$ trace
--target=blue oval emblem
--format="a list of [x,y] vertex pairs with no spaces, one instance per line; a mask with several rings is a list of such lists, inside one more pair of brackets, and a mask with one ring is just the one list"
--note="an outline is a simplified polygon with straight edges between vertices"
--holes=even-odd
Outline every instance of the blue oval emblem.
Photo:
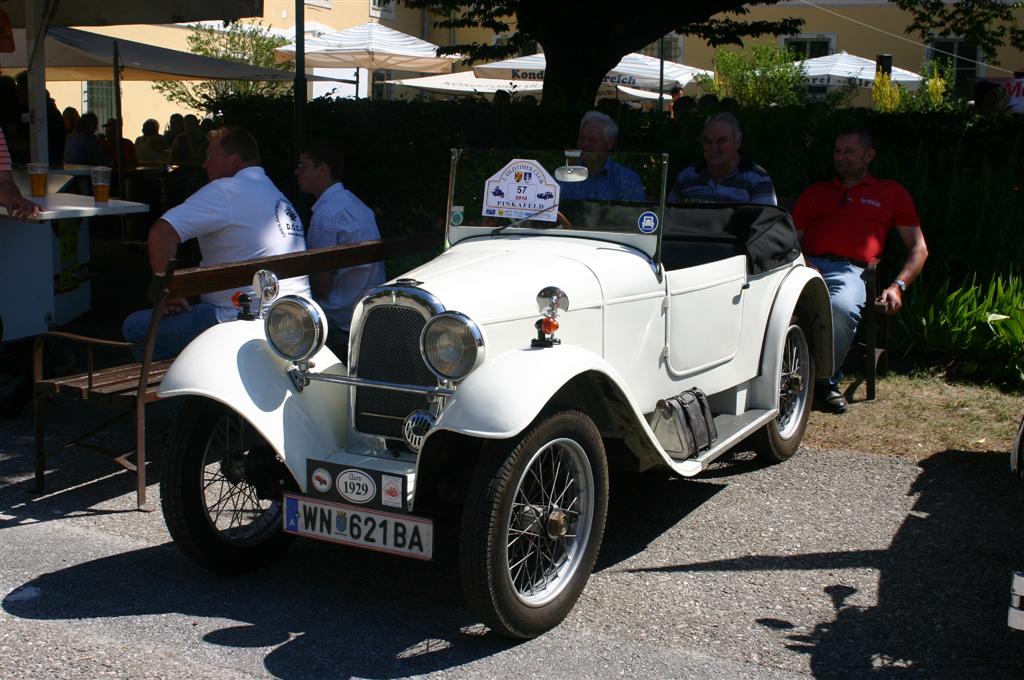
[[655,212],[647,211],[640,215],[637,222],[639,230],[643,233],[648,234],[654,233],[657,229],[658,225],[658,218]]

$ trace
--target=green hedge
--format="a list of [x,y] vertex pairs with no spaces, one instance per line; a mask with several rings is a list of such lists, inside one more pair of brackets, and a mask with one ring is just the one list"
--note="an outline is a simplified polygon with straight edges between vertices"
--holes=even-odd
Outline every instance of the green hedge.
[[[900,180],[913,195],[925,229],[931,253],[923,279],[924,285],[964,281],[975,275],[1021,273],[1024,260],[1024,160],[1024,116],[982,119],[963,113],[880,114],[870,111],[830,111],[819,106],[739,111],[746,151],[770,173],[780,196],[795,197],[811,182],[832,177],[831,152],[836,131],[854,115],[875,133],[879,153],[871,168],[876,176]],[[508,148],[557,148],[574,144],[581,110],[555,110],[520,104],[496,107],[484,102],[399,102],[360,100],[315,100],[308,105],[309,137],[323,136],[341,141],[347,149],[347,185],[376,211],[386,236],[436,226],[444,213],[451,147]],[[232,100],[220,102],[224,121],[249,128],[261,142],[266,168],[280,186],[295,197],[291,99]],[[700,114],[676,122],[656,113],[623,110],[616,113],[621,128],[619,149],[669,152],[672,172],[699,157]],[[889,248],[892,270],[903,260],[902,247]]]

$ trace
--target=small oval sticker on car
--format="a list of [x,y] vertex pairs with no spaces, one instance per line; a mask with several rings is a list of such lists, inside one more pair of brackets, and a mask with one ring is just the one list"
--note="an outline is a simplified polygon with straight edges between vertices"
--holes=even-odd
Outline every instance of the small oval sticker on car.
[[315,469],[311,478],[313,487],[320,493],[326,493],[330,488],[332,484],[332,478],[330,473],[324,468],[320,467]]
[[340,473],[337,478],[336,487],[340,495],[345,499],[353,503],[362,504],[369,502],[376,496],[376,485],[373,479],[365,473],[358,470],[349,469]]
[[650,234],[656,232],[658,225],[658,218],[656,213],[648,211],[641,214],[638,219],[637,223],[639,231],[645,234]]

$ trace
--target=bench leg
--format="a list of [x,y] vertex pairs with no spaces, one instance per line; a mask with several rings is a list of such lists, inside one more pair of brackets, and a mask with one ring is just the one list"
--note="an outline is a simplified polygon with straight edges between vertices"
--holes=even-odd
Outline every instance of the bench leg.
[[147,503],[146,472],[146,441],[145,418],[145,405],[139,405],[135,410],[136,422],[136,461],[137,495],[137,510],[144,512],[151,512],[155,509]]
[[35,493],[42,494],[45,490],[45,479],[46,457],[44,430],[45,404],[47,397],[43,395],[33,395],[33,412],[35,436]]

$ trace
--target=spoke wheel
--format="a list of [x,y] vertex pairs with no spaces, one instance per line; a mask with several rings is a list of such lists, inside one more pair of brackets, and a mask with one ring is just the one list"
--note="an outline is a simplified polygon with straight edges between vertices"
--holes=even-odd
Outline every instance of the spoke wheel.
[[531,638],[557,625],[573,607],[589,577],[600,546],[607,509],[608,486],[606,457],[600,435],[590,419],[578,412],[566,411],[554,414],[535,425],[512,447],[493,447],[483,454],[472,484],[463,515],[460,545],[460,564],[464,589],[471,607],[496,632],[515,638]]
[[161,499],[164,518],[172,537],[185,554],[204,567],[220,573],[237,573],[261,566],[278,557],[291,538],[281,530],[280,480],[291,477],[286,468],[275,460],[273,452],[263,439],[239,414],[212,400],[193,398],[182,408],[165,453],[161,481]]
[[799,325],[794,323],[788,327],[780,366],[778,416],[759,431],[755,447],[761,457],[773,462],[781,462],[791,457],[797,450],[806,428],[812,401],[814,374],[813,362],[805,335]]

